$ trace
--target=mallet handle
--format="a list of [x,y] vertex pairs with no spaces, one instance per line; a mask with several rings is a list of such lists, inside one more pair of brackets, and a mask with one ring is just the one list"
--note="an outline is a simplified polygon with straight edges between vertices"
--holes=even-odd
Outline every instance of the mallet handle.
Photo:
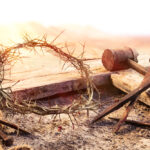
[[138,72],[143,75],[145,75],[147,72],[146,68],[142,66],[134,61],[130,59],[128,59],[128,63],[130,67]]

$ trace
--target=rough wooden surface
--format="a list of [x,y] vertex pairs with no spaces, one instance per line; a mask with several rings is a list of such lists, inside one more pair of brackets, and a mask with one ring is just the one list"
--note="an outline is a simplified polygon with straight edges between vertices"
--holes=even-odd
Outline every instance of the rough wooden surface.
[[[117,74],[112,74],[111,77],[113,85],[123,91],[127,93],[128,93],[138,87],[142,81],[144,77],[143,75],[139,73],[132,69],[129,69],[125,70],[117,72]],[[138,58],[139,64],[140,64],[145,67],[149,67],[150,65],[149,59],[150,57],[149,55],[140,55]],[[139,98],[140,101],[150,106],[150,98],[148,93],[150,93],[150,89],[146,90],[148,91],[142,93]]]
[[[62,68],[61,70],[63,63],[58,58],[48,54],[45,56],[34,56],[27,58],[24,59],[13,67],[11,71],[11,75],[6,78],[11,79],[11,81],[6,81],[3,85],[3,87],[13,86],[12,85],[19,80],[19,81],[16,85],[12,87],[13,94],[15,98],[20,99],[38,99],[43,98],[61,93],[67,93],[65,92],[75,91],[79,89],[84,89],[86,86],[85,82],[81,79],[80,74],[72,68],[70,67],[66,69],[68,70],[62,71]],[[100,86],[106,84],[110,82],[110,75],[113,73],[111,72],[106,71],[102,65],[101,60],[96,60],[92,61],[88,61],[86,62],[90,67],[91,70],[93,70],[92,78],[94,82],[97,86]],[[145,64],[145,60],[149,60],[147,59],[141,59],[142,57],[138,59],[140,60],[140,62]],[[138,84],[140,80],[139,80],[134,84]],[[143,58],[148,58],[147,55]],[[130,71],[129,74],[133,74]]]
[[[129,69],[127,70],[121,71],[116,74],[112,74],[111,77],[113,85],[123,91],[127,93],[131,92],[132,91],[139,86],[142,81],[144,77],[144,76],[138,73],[134,70],[133,69]],[[142,93],[139,98],[140,101],[150,106],[150,98],[148,94],[147,95],[148,90],[149,92],[150,90],[149,88],[147,91]]]
[[[86,88],[86,84],[83,80],[78,73],[74,72],[69,72],[71,73],[65,73],[54,75],[50,75],[42,77],[39,77],[35,78],[35,82],[29,87],[29,84],[32,83],[32,79],[25,80],[20,83],[19,86],[12,88],[13,90],[14,97],[18,99],[30,99],[30,100],[34,99],[38,99],[47,97],[52,96],[58,94],[74,91]],[[94,82],[97,86],[100,86],[109,83],[110,79],[110,72],[102,72],[98,73],[94,73],[92,76],[92,78]]]
[[[15,99],[26,99],[28,100],[39,99],[55,95],[57,94],[69,92],[78,90],[83,89],[86,87],[86,83],[81,78],[80,74],[73,68],[70,67],[66,69],[68,70],[62,71],[61,69],[63,62],[59,65],[58,62],[55,62],[56,60],[52,63],[50,59],[48,64],[48,57],[43,57],[47,60],[42,60],[46,63],[40,62],[43,64],[38,65],[34,64],[32,60],[28,59],[26,60],[25,58],[25,61],[30,60],[29,62],[25,62],[24,64],[16,64],[18,65],[13,68],[11,75],[6,78],[8,78],[12,80],[10,81],[6,81],[3,85],[3,87],[7,87],[11,86],[12,87],[13,95]],[[100,86],[106,84],[111,81],[110,80],[110,72],[106,71],[102,65],[100,60],[96,60],[92,61],[88,61],[86,62],[90,67],[92,71],[92,79],[97,86]],[[19,79],[19,81],[15,86],[12,86],[14,84],[18,81]]]

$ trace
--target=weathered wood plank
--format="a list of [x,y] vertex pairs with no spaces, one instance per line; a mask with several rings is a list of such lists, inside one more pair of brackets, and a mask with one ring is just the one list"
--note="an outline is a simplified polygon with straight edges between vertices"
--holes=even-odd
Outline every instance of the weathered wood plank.
[[[50,74],[41,76],[37,76],[30,78],[24,79],[26,80],[21,80],[17,85],[12,87],[13,94],[16,99],[30,99],[30,100],[43,98],[51,96],[58,94],[63,93],[74,91],[86,88],[86,84],[82,78],[81,78],[79,73],[75,71],[71,71],[73,72],[67,72],[56,74]],[[111,72],[106,71],[102,66],[101,68],[95,69],[93,69],[93,74],[91,77],[96,86],[100,86],[103,85],[110,83],[110,76]],[[11,85],[10,84],[10,82],[3,84],[3,87],[7,87]],[[11,83],[12,85],[13,83],[13,82]]]
[[[9,78],[13,81],[5,82],[2,87],[7,87],[12,85],[19,80],[21,81],[16,84],[16,85],[12,87],[12,90],[15,98],[20,99],[31,99],[29,100],[36,99],[44,98],[46,97],[55,95],[60,93],[64,93],[86,88],[86,83],[81,79],[80,74],[76,71],[74,71],[74,68],[70,68],[70,67],[64,72],[61,71],[61,67],[63,63],[59,65],[59,63],[54,61],[57,58],[55,58],[51,60],[49,55],[44,57],[45,58],[41,58],[42,63],[39,64],[37,61],[37,57],[35,57],[34,61],[29,59],[25,59],[25,61],[14,66],[14,67],[11,74],[11,78]],[[100,60],[93,60],[95,61],[91,61],[85,62],[90,66],[90,70],[93,72],[92,78],[94,83],[98,86],[99,86],[110,83],[110,76],[112,73],[105,70]],[[145,61],[144,59],[144,63],[145,65]],[[33,62],[36,61],[36,63]]]
[[[139,86],[142,81],[144,77],[144,76],[140,74],[134,70],[133,69],[129,69],[127,70],[121,71],[116,74],[112,74],[111,77],[113,85],[119,89],[127,93],[131,92],[132,91]],[[142,93],[139,98],[140,101],[150,106],[150,98],[148,94],[147,95],[148,90],[149,92],[150,90],[149,88],[147,91]]]
[[[132,69],[129,69],[125,70],[117,72],[117,74],[112,74],[111,77],[113,85],[119,89],[125,92],[125,93],[129,93],[130,92],[139,86],[142,81],[144,77],[143,75],[139,73]],[[139,55],[138,60],[139,64],[140,64],[145,67],[149,67],[150,65],[150,61],[149,63],[150,56],[148,55]],[[148,91],[142,93],[139,98],[140,101],[150,106],[150,96],[149,98],[150,89],[146,90]]]
[[[15,98],[20,99],[37,99],[44,98],[46,97],[56,95],[54,94],[64,93],[77,90],[77,89],[81,89],[85,88],[85,84],[81,78],[79,72],[74,70],[76,69],[75,68],[70,66],[68,67],[67,68],[68,64],[64,67],[66,68],[62,70],[62,66],[64,65],[64,61],[60,61],[60,59],[49,54],[42,56],[31,55],[33,56],[26,57],[16,63],[11,69],[11,73],[7,72],[5,74],[5,78],[9,79],[11,80],[5,80],[5,82],[3,82],[3,87],[8,87],[13,86],[12,87],[13,94]],[[96,84],[101,85],[105,84],[105,82],[107,82],[109,72],[108,74],[102,65],[102,64],[100,60],[90,60],[84,62],[89,66],[93,73],[93,80],[94,80]],[[102,73],[100,76],[97,74]]]

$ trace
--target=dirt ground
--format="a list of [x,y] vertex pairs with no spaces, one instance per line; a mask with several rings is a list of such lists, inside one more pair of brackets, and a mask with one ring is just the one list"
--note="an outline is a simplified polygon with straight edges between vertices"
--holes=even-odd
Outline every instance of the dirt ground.
[[[34,114],[20,115],[21,114],[8,115],[6,119],[17,124],[21,127],[31,132],[33,134],[29,136],[19,135],[17,136],[12,129],[11,133],[14,139],[14,143],[12,147],[18,145],[28,145],[35,150],[150,150],[150,128],[145,128],[139,127],[132,125],[123,124],[120,130],[117,134],[113,133],[113,128],[116,122],[111,120],[107,117],[90,126],[88,124],[96,114],[93,111],[88,118],[86,112],[81,112],[76,114],[77,123],[73,119],[74,127],[69,119],[68,115],[61,115],[61,118],[57,117],[54,122],[51,115],[41,117]],[[121,92],[115,89],[103,88],[102,89],[101,101],[103,104],[99,111],[100,112],[109,105],[113,103],[115,98],[118,98],[124,96]],[[144,106],[137,103],[135,106],[134,110],[130,113],[129,118],[132,118],[134,120],[141,120],[149,122],[150,109]],[[61,102],[65,101],[69,96],[67,97],[59,97],[54,99],[54,101]],[[120,109],[109,116],[116,116],[120,115],[123,111],[123,109]],[[49,103],[48,99],[44,103]],[[5,147],[6,150],[10,147]]]

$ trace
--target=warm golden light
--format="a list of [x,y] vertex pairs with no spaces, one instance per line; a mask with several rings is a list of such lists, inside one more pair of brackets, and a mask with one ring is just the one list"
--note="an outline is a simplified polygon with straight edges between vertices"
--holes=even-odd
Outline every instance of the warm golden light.
[[0,9],[0,24],[17,23],[22,23],[32,21],[38,22],[46,26],[52,25],[73,24],[84,25],[82,26],[89,25],[101,30],[109,33],[120,34],[146,34],[146,35],[150,34],[150,24],[149,17],[150,11],[149,7],[150,1],[148,0],[112,0],[114,1],[108,0],[11,0],[1,0],[0,3],[1,8]]

